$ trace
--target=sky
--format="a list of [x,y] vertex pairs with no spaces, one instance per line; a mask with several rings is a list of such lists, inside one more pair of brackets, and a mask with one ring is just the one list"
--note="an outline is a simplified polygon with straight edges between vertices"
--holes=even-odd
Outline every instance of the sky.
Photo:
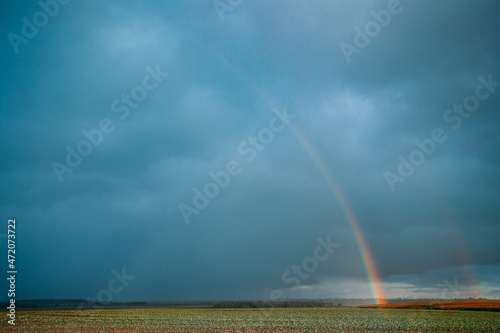
[[[214,1],[46,0],[5,2],[1,11],[0,87],[3,95],[0,106],[0,180],[1,250],[7,252],[7,220],[16,219],[16,299],[96,299],[102,301],[217,300],[317,298],[429,297],[434,298],[500,297],[500,211],[497,206],[500,195],[500,4],[496,1],[434,1],[218,0]],[[3,259],[0,268],[6,272],[8,263]]]

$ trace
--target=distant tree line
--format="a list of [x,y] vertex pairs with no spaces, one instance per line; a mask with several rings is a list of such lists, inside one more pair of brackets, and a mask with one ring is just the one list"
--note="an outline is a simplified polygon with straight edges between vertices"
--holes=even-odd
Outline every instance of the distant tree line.
[[261,301],[232,301],[230,302],[220,302],[213,305],[213,308],[297,308],[301,307],[306,308],[325,308],[342,307],[342,304],[337,304],[315,301],[267,301],[269,302]]

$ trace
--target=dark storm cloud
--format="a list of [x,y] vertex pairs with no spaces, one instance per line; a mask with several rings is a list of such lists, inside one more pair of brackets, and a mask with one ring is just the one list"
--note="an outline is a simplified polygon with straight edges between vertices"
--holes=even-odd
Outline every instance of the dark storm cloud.
[[[4,94],[1,104],[2,161],[0,168],[2,219],[14,216],[19,220],[18,247],[24,275],[19,281],[19,298],[91,298],[110,281],[113,269],[135,276],[116,300],[269,298],[272,289],[281,289],[291,297],[371,297],[358,246],[338,198],[333,193],[309,147],[315,149],[359,221],[389,295],[431,296],[442,292],[444,281],[461,280],[467,270],[476,271],[477,279],[468,279],[461,291],[464,296],[480,285],[491,297],[499,293],[497,274],[500,254],[494,235],[499,233],[497,201],[500,182],[498,167],[500,87],[455,131],[443,118],[445,111],[475,92],[480,76],[500,81],[498,4],[494,1],[400,1],[401,10],[348,64],[340,43],[354,44],[355,30],[374,20],[372,11],[386,10],[391,2],[314,1],[242,2],[221,21],[211,2],[69,2],[16,53],[6,36],[3,42],[0,86]],[[230,160],[237,160],[242,170],[187,226],[178,208],[181,203],[192,205],[194,192],[212,180],[208,173],[222,171]],[[384,177],[385,171],[397,172],[400,155],[407,158],[416,147],[414,141],[428,139],[435,128],[442,128],[448,138],[392,193]],[[51,166],[54,160],[65,164],[66,146],[74,148],[85,138],[82,130],[96,129],[103,118],[109,118],[115,127],[60,183]],[[113,102],[143,82],[148,67],[169,73],[125,119],[111,110]],[[319,238],[330,236],[340,246],[292,291],[282,274],[313,256]],[[276,107],[296,116],[249,162],[237,147],[269,126]],[[22,35],[23,15],[30,19],[40,8],[36,1],[7,6],[2,15],[2,32]]]

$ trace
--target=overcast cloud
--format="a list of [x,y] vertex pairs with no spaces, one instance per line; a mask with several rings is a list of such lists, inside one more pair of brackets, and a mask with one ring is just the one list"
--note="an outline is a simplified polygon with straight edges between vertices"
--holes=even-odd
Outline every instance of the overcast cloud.
[[[233,1],[229,9],[208,1],[72,1],[58,6],[30,39],[23,35],[24,16],[31,25],[41,6],[35,1],[9,2],[0,10],[3,41],[1,50],[0,167],[2,233],[6,234],[6,219],[16,217],[17,262],[18,266],[17,299],[94,297],[112,278],[112,269],[136,277],[112,300],[269,299],[273,289],[282,289],[288,297],[372,297],[369,280],[352,230],[339,198],[334,194],[325,174],[334,178],[343,197],[357,218],[388,297],[464,297],[475,296],[498,297],[500,292],[499,202],[500,192],[500,4],[496,1],[371,1]],[[294,288],[282,278],[286,271],[314,256],[319,238],[328,239],[339,246]],[[74,160],[75,168],[67,164],[67,146],[76,153],[86,131],[97,129],[90,153]],[[390,21],[356,40],[356,31],[376,22],[373,13],[392,9]],[[400,167],[400,156],[407,160],[418,147],[414,140],[429,142],[438,130],[433,149],[412,155],[417,166]],[[196,199],[196,191],[213,181],[213,172],[221,184]],[[472,111],[453,112],[454,104],[462,104],[466,98]],[[87,154],[89,146],[81,143],[80,150]]]

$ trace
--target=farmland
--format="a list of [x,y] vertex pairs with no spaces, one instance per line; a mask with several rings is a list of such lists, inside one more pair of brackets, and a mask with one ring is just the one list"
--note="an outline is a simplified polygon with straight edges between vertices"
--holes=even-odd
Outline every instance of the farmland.
[[482,311],[495,311],[500,312],[500,302],[496,301],[471,301],[469,302],[436,302],[414,303],[399,303],[389,304],[373,305],[369,305],[357,306],[360,308],[368,308],[391,309],[416,309],[439,310],[459,310]]
[[0,331],[23,332],[500,332],[500,313],[496,312],[398,309],[325,308],[283,308],[279,309],[138,309],[67,311],[21,311],[16,314],[16,327],[9,325],[5,319],[0,324]]

